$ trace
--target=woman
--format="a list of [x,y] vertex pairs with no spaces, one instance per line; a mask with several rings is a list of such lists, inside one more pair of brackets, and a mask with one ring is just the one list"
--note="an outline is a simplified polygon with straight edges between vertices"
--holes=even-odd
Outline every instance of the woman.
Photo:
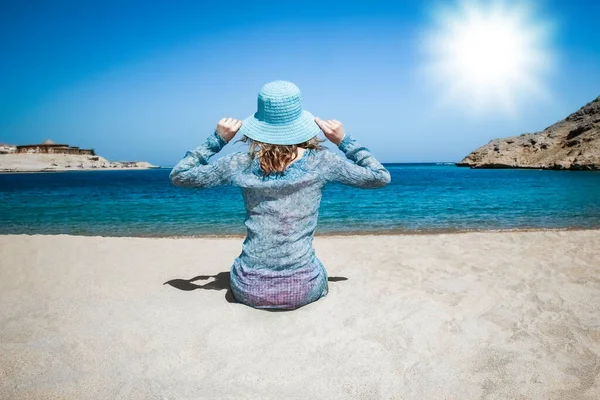
[[[350,135],[345,132],[341,123],[335,120],[320,120],[301,108],[301,92],[292,82],[276,81],[264,85],[258,96],[258,111],[243,121],[230,118],[222,119],[213,133],[195,151],[188,151],[183,159],[175,166],[170,175],[171,182],[178,186],[204,188],[220,185],[233,185],[241,188],[245,202],[247,235],[242,245],[241,254],[235,259],[231,268],[231,290],[237,301],[256,308],[294,309],[315,301],[328,293],[327,274],[312,245],[317,220],[322,188],[331,181],[362,188],[378,188],[390,183],[390,174],[373,156]],[[233,139],[237,132],[243,136],[242,141],[249,143],[249,151],[231,153],[210,164],[209,159]],[[317,137],[320,131],[345,154],[347,159],[322,147]]]

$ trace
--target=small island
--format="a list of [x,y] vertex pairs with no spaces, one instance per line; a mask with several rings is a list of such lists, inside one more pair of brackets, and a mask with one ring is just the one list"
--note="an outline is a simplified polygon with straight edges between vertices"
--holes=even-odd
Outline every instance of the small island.
[[160,168],[144,161],[110,161],[96,154],[94,149],[84,149],[66,144],[58,144],[49,139],[39,144],[18,145],[0,144],[0,172],[8,173],[23,172],[53,172],[79,170],[127,170]]
[[526,133],[522,135],[493,140],[472,152],[456,165],[474,168],[525,168],[563,170],[600,170],[600,96],[571,115],[540,132],[534,133]]

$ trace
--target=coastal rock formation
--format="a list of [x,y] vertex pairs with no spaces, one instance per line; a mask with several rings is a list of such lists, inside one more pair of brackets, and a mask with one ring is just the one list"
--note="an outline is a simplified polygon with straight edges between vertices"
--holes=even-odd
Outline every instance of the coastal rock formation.
[[524,168],[547,169],[596,170],[600,170],[600,96],[571,115],[540,132],[523,134],[519,136],[495,139],[472,152],[456,165],[474,168]]
[[44,172],[78,170],[113,169],[138,169],[159,168],[146,162],[112,162],[96,154],[94,149],[84,149],[66,144],[58,144],[49,139],[41,143],[24,145],[0,144],[0,172]]
[[0,172],[41,172],[64,171],[74,170],[129,169],[140,169],[157,168],[148,162],[121,162],[109,161],[103,157],[77,154],[49,154],[39,153],[27,154],[14,153],[12,154],[0,154]]

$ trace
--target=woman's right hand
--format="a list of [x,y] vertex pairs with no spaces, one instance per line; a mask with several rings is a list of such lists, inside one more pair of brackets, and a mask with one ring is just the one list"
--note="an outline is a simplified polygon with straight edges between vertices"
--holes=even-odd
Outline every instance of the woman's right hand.
[[336,145],[339,145],[344,138],[346,134],[342,123],[336,120],[323,120],[316,116],[315,121],[320,128],[323,132],[327,139]]

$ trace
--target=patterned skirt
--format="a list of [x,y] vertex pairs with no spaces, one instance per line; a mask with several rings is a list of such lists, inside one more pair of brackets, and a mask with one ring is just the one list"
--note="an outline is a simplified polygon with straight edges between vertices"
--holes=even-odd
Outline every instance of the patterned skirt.
[[312,261],[300,268],[285,270],[278,270],[262,269],[244,265],[239,258],[235,259],[231,269],[231,288],[235,299],[239,302],[255,308],[264,309],[295,309],[315,301],[328,294],[328,283],[326,270],[318,258],[314,256]]

